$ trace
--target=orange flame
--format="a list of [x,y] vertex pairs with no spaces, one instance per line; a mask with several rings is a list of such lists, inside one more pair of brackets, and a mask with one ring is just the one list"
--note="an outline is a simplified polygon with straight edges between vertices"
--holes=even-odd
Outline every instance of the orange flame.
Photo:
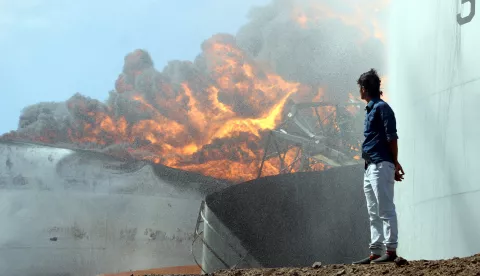
[[[118,97],[130,101],[129,109],[135,110],[135,115],[147,117],[136,121],[127,120],[128,115],[116,117],[110,114],[86,110],[82,101],[75,101],[71,103],[72,108],[86,114],[90,122],[82,121],[78,129],[70,129],[69,139],[77,144],[94,143],[99,145],[122,144],[130,145],[128,151],[134,158],[146,160],[219,178],[240,181],[254,178],[258,172],[259,159],[263,151],[261,144],[267,130],[274,129],[282,119],[282,112],[287,99],[298,91],[299,84],[286,81],[279,76],[265,72],[252,61],[248,60],[243,52],[230,41],[228,36],[216,36],[204,43],[203,47],[208,76],[198,75],[183,81],[176,89],[173,83],[162,81],[155,83],[155,75],[149,75],[149,70],[132,70],[133,73],[124,73],[117,82],[117,88],[131,87],[131,90],[122,90]],[[143,87],[157,86],[162,88],[152,93],[146,93],[145,89],[136,91],[140,77],[144,82]],[[136,51],[127,61],[134,62],[142,58]],[[274,165],[268,165],[270,175],[278,172]],[[136,68],[133,64],[127,68]]]

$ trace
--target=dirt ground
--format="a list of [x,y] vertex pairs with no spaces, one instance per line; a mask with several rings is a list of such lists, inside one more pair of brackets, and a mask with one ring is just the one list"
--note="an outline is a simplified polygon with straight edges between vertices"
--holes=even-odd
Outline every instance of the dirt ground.
[[475,275],[480,276],[480,254],[465,258],[455,258],[448,260],[428,261],[424,260],[407,262],[400,262],[399,264],[377,265],[327,265],[314,268],[290,268],[268,269],[250,269],[228,270],[220,271],[209,275],[212,276],[269,276],[282,275],[305,276],[312,276],[316,275],[321,276],[361,275],[363,276],[392,275],[430,276],[435,275]]

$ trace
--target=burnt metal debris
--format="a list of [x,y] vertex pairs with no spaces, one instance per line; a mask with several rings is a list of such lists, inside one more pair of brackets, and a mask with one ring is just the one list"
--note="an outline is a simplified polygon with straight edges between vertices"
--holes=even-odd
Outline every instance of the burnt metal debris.
[[[351,108],[360,108],[360,102],[352,101],[344,104],[337,104],[326,102],[306,102],[293,104],[290,108],[285,121],[269,133],[265,147],[257,178],[264,176],[264,165],[266,160],[277,158],[280,168],[280,174],[307,171],[315,171],[318,165],[324,167],[334,167],[359,164],[359,151],[362,133],[361,128],[363,124],[361,118],[361,112],[352,113],[347,110]],[[291,154],[288,158],[286,153]]]

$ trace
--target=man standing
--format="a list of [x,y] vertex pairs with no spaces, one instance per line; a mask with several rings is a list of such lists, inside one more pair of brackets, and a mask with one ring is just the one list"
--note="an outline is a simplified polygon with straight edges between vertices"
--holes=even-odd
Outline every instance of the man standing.
[[[385,263],[393,262],[397,256],[396,252],[398,231],[397,224],[397,217],[394,202],[394,181],[402,181],[404,173],[397,157],[398,153],[396,122],[394,113],[390,106],[380,98],[382,94],[380,87],[381,81],[376,71],[372,69],[361,75],[357,82],[359,86],[361,98],[367,102],[364,129],[365,140],[362,146],[362,156],[365,161],[364,189],[370,221],[371,240],[370,247],[371,255],[367,258],[353,263],[356,264]],[[382,254],[385,245],[386,253]]]

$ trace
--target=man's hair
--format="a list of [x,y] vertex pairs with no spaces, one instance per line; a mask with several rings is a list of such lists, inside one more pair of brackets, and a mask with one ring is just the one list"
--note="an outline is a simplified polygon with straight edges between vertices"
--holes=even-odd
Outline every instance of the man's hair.
[[381,96],[383,94],[380,90],[381,81],[378,75],[376,70],[372,68],[371,70],[362,74],[357,81],[357,84],[364,88],[369,96],[373,98],[377,98]]

